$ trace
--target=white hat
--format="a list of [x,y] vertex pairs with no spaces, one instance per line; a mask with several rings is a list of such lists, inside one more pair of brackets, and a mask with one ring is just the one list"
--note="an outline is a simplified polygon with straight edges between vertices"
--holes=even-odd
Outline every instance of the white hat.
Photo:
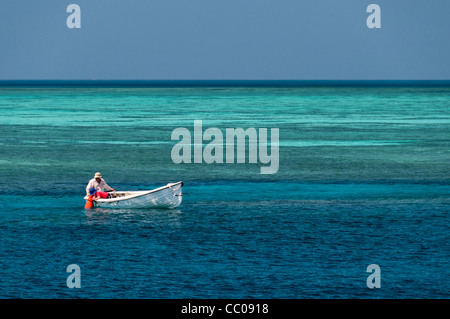
[[102,178],[102,177],[100,173],[101,172],[97,172],[97,174],[96,172],[94,178]]

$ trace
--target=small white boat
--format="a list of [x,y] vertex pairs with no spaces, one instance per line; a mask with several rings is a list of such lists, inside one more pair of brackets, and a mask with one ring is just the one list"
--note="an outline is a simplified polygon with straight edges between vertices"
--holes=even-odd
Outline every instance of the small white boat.
[[[182,190],[183,182],[180,182],[174,183],[169,183],[165,186],[151,190],[145,191],[120,191],[110,192],[111,198],[99,199],[97,201],[93,201],[95,207],[110,208],[176,208],[182,203]],[[83,198],[88,200],[88,195]]]

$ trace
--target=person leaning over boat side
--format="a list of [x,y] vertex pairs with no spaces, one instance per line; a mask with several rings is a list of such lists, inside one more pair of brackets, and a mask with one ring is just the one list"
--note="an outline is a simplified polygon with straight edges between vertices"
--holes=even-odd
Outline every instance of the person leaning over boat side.
[[100,198],[101,198],[98,193],[96,189],[95,188],[91,188],[89,191],[89,194],[92,195],[92,200],[95,201],[99,199]]
[[[93,187],[98,192],[97,196],[99,196],[103,198],[107,198],[107,193],[104,192],[105,187],[108,191],[115,191],[115,189],[110,187],[102,178],[101,174],[98,171],[95,175],[94,178],[90,180],[86,188],[86,194],[90,196],[90,191]],[[106,194],[106,197],[104,197],[105,195],[103,194]]]
[[100,192],[95,189],[96,188],[91,188],[89,192],[90,192],[90,195],[92,195],[92,199],[93,201],[97,201],[98,199],[105,198],[110,198],[110,194],[106,192]]

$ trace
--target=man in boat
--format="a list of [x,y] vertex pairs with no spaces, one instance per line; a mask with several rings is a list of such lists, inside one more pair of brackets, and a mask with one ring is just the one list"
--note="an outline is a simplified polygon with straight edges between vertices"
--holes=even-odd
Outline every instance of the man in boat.
[[86,192],[88,196],[92,194],[91,188],[92,189],[96,190],[96,197],[105,198],[107,198],[109,194],[106,192],[104,192],[105,188],[107,191],[115,191],[115,189],[110,187],[102,178],[101,174],[98,172],[96,172],[94,178],[90,180],[86,188]]

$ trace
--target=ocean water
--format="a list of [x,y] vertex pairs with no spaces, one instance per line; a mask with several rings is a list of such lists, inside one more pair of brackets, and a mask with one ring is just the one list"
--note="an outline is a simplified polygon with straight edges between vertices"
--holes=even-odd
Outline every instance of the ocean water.
[[[273,299],[330,298],[449,298],[450,128],[450,86],[363,86],[325,86],[166,85],[73,85],[59,86],[54,83],[50,86],[2,86],[0,92],[0,298],[264,298]],[[178,141],[170,139],[174,129],[182,127],[194,133],[194,120],[202,120],[203,128],[269,128],[279,128],[279,168],[276,174],[260,174],[261,163],[174,163],[170,152]],[[109,185],[119,190],[150,189],[183,180],[183,203],[176,209],[84,209],[85,186],[98,170]],[[78,264],[81,272],[81,288],[67,288],[67,265]],[[372,264],[380,266],[381,287],[369,289],[367,267]]]

